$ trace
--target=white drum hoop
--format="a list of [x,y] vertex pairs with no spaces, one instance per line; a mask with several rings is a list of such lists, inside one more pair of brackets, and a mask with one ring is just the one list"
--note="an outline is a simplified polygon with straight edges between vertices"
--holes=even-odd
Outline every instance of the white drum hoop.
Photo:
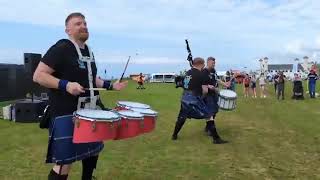
[[74,112],[74,116],[89,121],[105,121],[109,122],[118,121],[122,118],[116,113],[111,111],[98,110],[86,109],[81,109]]
[[132,108],[137,108],[146,109],[150,109],[150,106],[149,105],[137,102],[127,101],[118,101],[117,104],[117,106]]
[[116,113],[118,113],[120,117],[127,119],[142,120],[143,118],[143,114],[141,114],[141,113],[129,110],[119,110],[121,111],[116,111]]
[[[226,99],[237,99],[237,95],[236,92],[232,91],[233,90],[228,90],[224,89],[224,90],[219,91],[219,96],[220,96]],[[231,94],[234,96],[228,96],[224,93],[229,93],[229,95]]]
[[149,116],[156,117],[158,113],[159,112],[153,111],[155,110],[147,109],[135,108],[131,108],[129,109],[135,112],[138,112],[144,115]]

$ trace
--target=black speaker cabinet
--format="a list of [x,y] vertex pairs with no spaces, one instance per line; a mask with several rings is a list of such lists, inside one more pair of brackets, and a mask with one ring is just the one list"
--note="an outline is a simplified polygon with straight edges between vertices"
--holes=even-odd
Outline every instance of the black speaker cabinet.
[[39,63],[42,57],[42,55],[41,54],[31,53],[24,53],[24,58],[25,72],[31,75],[32,77],[33,75],[33,74]]
[[25,123],[32,122],[39,122],[39,116],[43,114],[43,111],[44,109],[47,104],[48,103],[40,100],[38,100],[25,99],[23,100],[16,101],[15,105],[14,106],[15,122],[21,122]]
[[24,69],[24,65],[8,64],[1,64],[0,62],[0,101],[5,101],[15,99],[20,99],[25,97],[28,91],[28,89],[31,89],[31,80],[27,81],[27,76]]

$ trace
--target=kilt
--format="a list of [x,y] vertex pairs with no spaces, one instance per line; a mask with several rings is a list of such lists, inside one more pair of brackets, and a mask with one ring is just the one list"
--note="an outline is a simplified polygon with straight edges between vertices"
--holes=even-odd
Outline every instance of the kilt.
[[210,116],[212,116],[216,114],[219,110],[218,102],[218,98],[219,98],[217,94],[212,94],[214,95],[207,95],[204,99],[204,101],[208,109],[208,112]]
[[55,163],[59,165],[70,164],[76,161],[82,160],[92,156],[96,155],[104,148],[104,144],[101,142],[88,143],[84,143],[76,144],[72,142],[73,138],[74,124],[72,119],[74,115],[64,115],[66,116],[61,116],[54,118],[51,122],[49,129],[49,140],[46,161],[46,163]]
[[196,96],[191,93],[193,92],[189,92],[185,91],[182,96],[181,103],[181,109],[183,112],[182,114],[188,118],[201,119],[207,118],[210,117],[208,108],[203,99],[201,96]]

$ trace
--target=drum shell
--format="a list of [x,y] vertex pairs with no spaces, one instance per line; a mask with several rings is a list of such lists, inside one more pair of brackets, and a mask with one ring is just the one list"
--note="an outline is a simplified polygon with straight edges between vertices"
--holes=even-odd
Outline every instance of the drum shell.
[[143,123],[144,121],[143,133],[147,133],[151,132],[155,129],[156,125],[156,121],[157,117],[156,115],[150,115],[144,114],[144,116]]
[[143,128],[143,133],[147,133],[152,131],[154,130],[156,125],[157,115],[158,113],[155,111],[151,109],[132,108],[131,109],[132,111],[141,113],[143,116],[144,127]]
[[220,108],[224,110],[232,110],[236,108],[236,99],[238,98],[232,98],[219,95],[218,103],[219,107]]
[[81,143],[98,142],[107,140],[111,140],[115,138],[116,138],[118,128],[120,124],[118,123],[120,123],[119,119],[111,120],[104,120],[106,121],[100,120],[98,121],[85,118],[77,115],[78,116],[74,116],[74,120],[75,126],[74,124],[73,142],[76,143]]
[[142,118],[127,117],[122,115],[120,115],[121,117],[120,124],[118,127],[117,134],[115,138],[113,139],[118,140],[125,139],[135,137],[139,135],[143,132],[143,122]]

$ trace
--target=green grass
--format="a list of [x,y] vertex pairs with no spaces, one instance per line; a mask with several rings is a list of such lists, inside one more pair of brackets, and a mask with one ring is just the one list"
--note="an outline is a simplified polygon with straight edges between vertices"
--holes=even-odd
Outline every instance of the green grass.
[[[295,101],[290,99],[291,93],[291,84],[287,83],[286,92],[286,99],[282,101],[276,101],[271,85],[268,90],[269,97],[265,99],[242,98],[242,88],[237,87],[239,97],[237,101],[238,105],[236,111],[220,111],[217,116],[216,122],[220,135],[231,143],[220,145],[214,145],[208,137],[203,133],[204,121],[198,120],[188,120],[179,135],[179,140],[174,142],[170,139],[180,105],[179,100],[181,93],[181,89],[176,89],[173,84],[146,84],[146,90],[135,90],[135,83],[131,82],[126,90],[119,92],[106,91],[101,93],[104,103],[113,108],[118,100],[127,100],[141,102],[151,105],[153,109],[159,112],[156,131],[128,140],[105,142],[105,148],[100,155],[97,170],[94,174],[100,179],[146,180],[153,179],[243,179],[320,179],[320,122],[319,99],[309,99],[307,96],[305,101]],[[0,120],[0,179],[17,180],[27,180],[46,179],[51,166],[44,164],[47,146],[47,131],[39,129],[37,124],[28,124],[16,123]],[[74,163],[69,179],[80,180],[81,168],[81,163]]]

